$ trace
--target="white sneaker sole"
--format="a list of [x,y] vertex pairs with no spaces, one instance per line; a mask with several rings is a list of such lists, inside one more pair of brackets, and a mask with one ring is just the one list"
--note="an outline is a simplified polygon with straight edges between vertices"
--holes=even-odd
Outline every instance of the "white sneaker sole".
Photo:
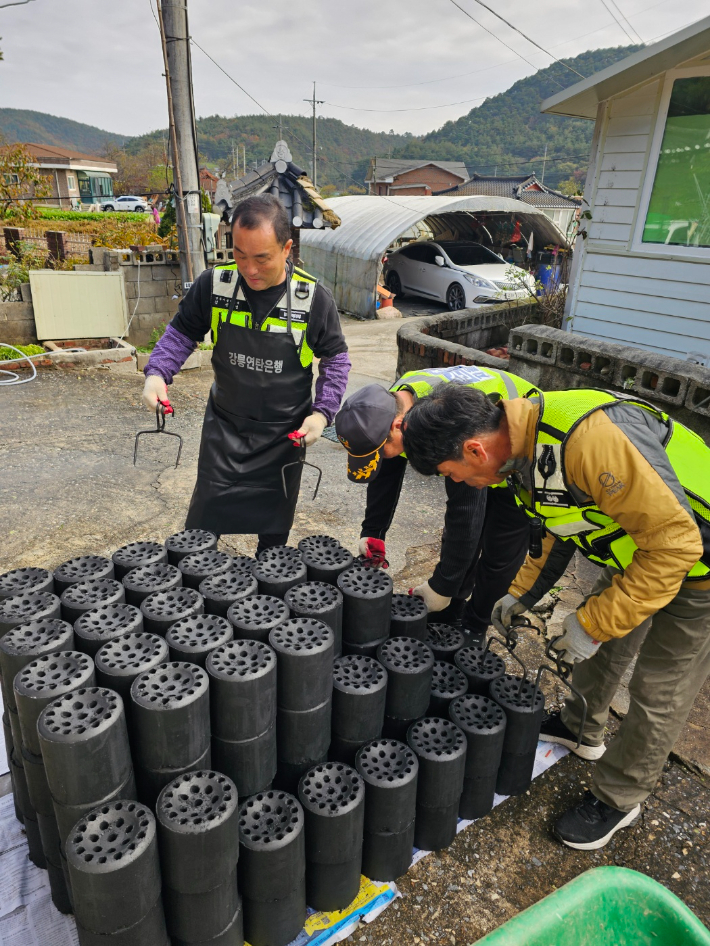
[[606,751],[606,747],[603,743],[599,746],[590,746],[581,744],[578,748],[575,741],[561,737],[546,735],[541,733],[539,739],[544,742],[559,744],[565,746],[578,756],[589,761],[595,761],[602,757]]
[[608,834],[601,838],[591,842],[578,843],[566,840],[557,834],[554,835],[565,845],[571,848],[579,850],[596,850],[604,847],[618,830],[631,825],[637,821],[640,814],[640,805],[638,805],[627,814]]

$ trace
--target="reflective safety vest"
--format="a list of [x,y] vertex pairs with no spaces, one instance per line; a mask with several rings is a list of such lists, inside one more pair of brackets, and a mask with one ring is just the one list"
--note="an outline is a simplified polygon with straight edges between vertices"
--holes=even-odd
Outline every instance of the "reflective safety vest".
[[[658,420],[659,439],[682,490],[679,500],[693,516],[700,530],[704,551],[702,558],[689,572],[688,580],[707,580],[710,575],[710,450],[700,437],[647,402],[599,390],[578,389],[533,395],[530,399],[540,403],[531,474],[532,493],[524,487],[516,475],[508,480],[518,503],[531,518],[541,521],[543,528],[562,540],[572,540],[589,559],[598,564],[623,570],[628,567],[638,547],[632,538],[575,485],[567,481],[565,473],[565,449],[570,436],[580,423],[593,412],[621,402],[649,412]],[[644,454],[643,444],[637,444],[630,440],[653,466],[653,456]]]
[[[530,394],[537,394],[539,390],[524,379],[509,372],[486,367],[458,365],[448,368],[423,369],[405,373],[391,386],[390,391],[410,390],[418,398],[429,396],[441,383],[455,383],[478,389],[495,401],[503,399],[514,399]],[[506,482],[494,485],[490,488],[507,488]]]
[[[318,280],[300,269],[294,268],[289,288],[291,295],[291,329],[299,354],[301,365],[305,368],[310,368],[314,356],[307,340],[307,326]],[[212,268],[211,327],[213,340],[216,344],[220,324],[225,322],[238,282],[238,272],[236,262]],[[259,330],[269,332],[286,333],[288,329],[285,292],[284,297],[261,324]],[[252,312],[241,285],[230,318],[230,323],[246,328],[252,328]]]
[[489,396],[493,395],[493,400],[518,398],[524,396],[538,393],[538,389],[528,381],[509,372],[486,367],[458,365],[448,368],[425,369],[407,372],[397,380],[390,390],[394,392],[404,389],[409,389],[418,397],[425,397],[431,394],[437,386],[443,383],[455,383],[477,389]]

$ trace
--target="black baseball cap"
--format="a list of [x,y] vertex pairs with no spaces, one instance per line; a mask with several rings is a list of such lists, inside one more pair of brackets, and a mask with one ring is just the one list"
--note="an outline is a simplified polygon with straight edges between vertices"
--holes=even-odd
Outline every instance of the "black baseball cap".
[[345,400],[335,419],[335,428],[339,440],[348,452],[347,477],[354,482],[367,483],[373,479],[378,471],[383,458],[382,449],[389,435],[391,426],[397,415],[397,406],[394,394],[378,384],[371,384],[364,387]]

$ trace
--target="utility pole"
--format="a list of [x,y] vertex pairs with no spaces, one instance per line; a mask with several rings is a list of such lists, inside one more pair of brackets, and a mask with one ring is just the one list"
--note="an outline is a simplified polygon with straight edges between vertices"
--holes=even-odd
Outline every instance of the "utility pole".
[[185,292],[205,268],[202,244],[201,207],[192,85],[191,62],[186,0],[157,0],[157,6],[166,78],[171,147],[174,172],[174,184],[182,285]]
[[283,126],[282,115],[278,115],[278,125],[274,125],[273,127],[278,130],[279,136],[279,140],[283,140]]
[[235,151],[235,143],[232,138],[232,170],[234,178],[236,179],[238,175],[237,172],[236,160]]
[[320,104],[324,104],[324,100],[316,100],[316,84],[314,80],[313,85],[313,94],[312,98],[303,100],[312,104],[312,168],[311,179],[314,187],[317,187],[317,144],[316,121],[316,105]]
[[545,149],[543,161],[542,174],[541,179],[541,183],[544,184],[545,172],[547,157],[547,153],[548,149],[547,142],[545,145]]

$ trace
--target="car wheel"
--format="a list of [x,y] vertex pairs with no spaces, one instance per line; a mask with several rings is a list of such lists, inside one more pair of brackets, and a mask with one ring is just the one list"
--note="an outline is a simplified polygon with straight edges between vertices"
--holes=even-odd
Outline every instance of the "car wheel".
[[146,213],[146,209],[144,206],[140,205],[134,208],[134,212],[142,213]]
[[404,295],[399,275],[394,271],[390,271],[387,276],[386,281],[386,288],[396,296],[402,297]]
[[449,286],[446,295],[446,300],[447,306],[450,311],[456,311],[465,308],[466,301],[463,287],[459,283],[454,283]]
[[115,209],[113,205],[109,204],[103,206],[103,211],[106,212],[113,212]]

